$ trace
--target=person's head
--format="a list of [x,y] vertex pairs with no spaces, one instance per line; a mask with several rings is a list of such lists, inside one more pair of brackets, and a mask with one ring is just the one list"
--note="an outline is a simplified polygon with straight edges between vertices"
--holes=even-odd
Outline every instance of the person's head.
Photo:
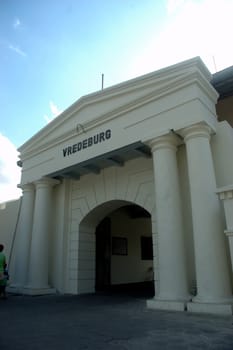
[[0,244],[0,251],[1,253],[4,249],[4,245],[2,244]]

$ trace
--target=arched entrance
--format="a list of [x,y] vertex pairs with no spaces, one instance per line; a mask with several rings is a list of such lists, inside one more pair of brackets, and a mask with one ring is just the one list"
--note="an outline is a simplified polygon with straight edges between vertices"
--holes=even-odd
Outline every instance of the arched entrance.
[[139,296],[144,295],[148,297],[154,296],[154,277],[153,254],[152,233],[151,214],[140,206],[130,202],[115,200],[103,204],[91,211],[82,221],[80,225],[79,234],[78,271],[78,293],[96,292],[105,291],[125,293]]

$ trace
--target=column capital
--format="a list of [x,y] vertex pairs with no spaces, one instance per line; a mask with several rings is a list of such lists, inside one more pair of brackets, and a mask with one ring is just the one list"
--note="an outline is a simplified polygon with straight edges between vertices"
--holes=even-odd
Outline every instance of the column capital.
[[181,143],[179,138],[174,134],[171,132],[167,133],[167,134],[153,138],[152,138],[146,142],[150,147],[152,152],[153,152],[159,149],[166,148],[170,148],[176,151],[178,145]]
[[[233,231],[233,218],[232,214],[233,206],[233,187],[232,185],[228,185],[219,189],[216,191],[218,195],[220,200],[222,200],[223,205],[224,209],[225,217],[226,221],[226,225],[227,231],[225,231],[225,233],[229,232],[228,233]],[[228,236],[232,236],[232,234],[228,234]],[[232,253],[233,255],[233,250]]]
[[228,237],[232,237],[233,239],[233,227],[232,229],[228,230],[230,229],[224,231],[225,235]]
[[34,187],[33,183],[28,183],[26,184],[25,184],[21,185],[23,184],[18,184],[17,187],[21,189],[22,189],[23,193],[28,192],[34,191],[35,187]]
[[220,200],[233,199],[233,185],[229,186],[228,186],[217,189],[216,193],[218,194]]
[[34,183],[36,187],[36,188],[47,187],[52,187],[57,185],[61,183],[59,180],[53,179],[48,177],[44,177],[40,179],[35,181]]
[[184,128],[179,130],[179,134],[183,137],[185,142],[193,138],[202,137],[207,138],[209,141],[212,130],[210,126],[204,122],[200,122]]

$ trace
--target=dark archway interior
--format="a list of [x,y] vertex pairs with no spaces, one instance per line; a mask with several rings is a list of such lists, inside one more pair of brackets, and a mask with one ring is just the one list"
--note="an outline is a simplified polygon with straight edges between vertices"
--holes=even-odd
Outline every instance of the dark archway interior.
[[148,298],[154,296],[153,257],[151,225],[151,216],[147,211],[138,205],[131,204],[123,206],[109,214],[100,222],[96,228],[96,292],[101,293],[122,294],[131,296]]

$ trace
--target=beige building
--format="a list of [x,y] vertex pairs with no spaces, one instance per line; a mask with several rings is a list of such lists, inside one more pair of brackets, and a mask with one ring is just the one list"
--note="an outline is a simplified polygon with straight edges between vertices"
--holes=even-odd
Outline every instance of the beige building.
[[116,287],[151,288],[153,297],[147,300],[148,308],[228,314],[232,313],[233,298],[232,294],[233,228],[233,70],[229,68],[212,76],[199,57],[189,60],[83,97],[19,148],[22,171],[21,186],[23,194],[21,200],[7,204],[0,212],[2,234],[1,239],[8,247],[10,258],[11,285],[9,290],[32,295],[60,292],[73,294],[90,293]]

